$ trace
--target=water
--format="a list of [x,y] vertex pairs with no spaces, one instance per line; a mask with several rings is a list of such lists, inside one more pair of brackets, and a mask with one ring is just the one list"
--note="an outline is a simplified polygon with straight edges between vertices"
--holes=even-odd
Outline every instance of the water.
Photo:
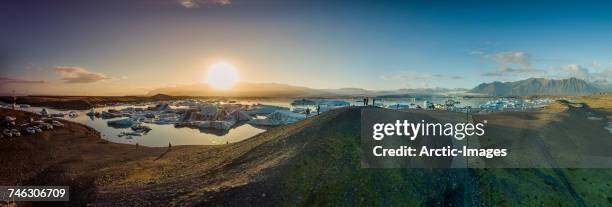
[[[143,123],[141,124],[152,128],[152,130],[142,136],[132,136],[132,139],[117,136],[122,132],[131,132],[130,128],[122,129],[114,128],[107,125],[107,121],[121,119],[123,118],[104,119],[86,116],[87,110],[72,110],[80,115],[72,119],[66,115],[63,119],[83,124],[91,127],[100,132],[103,139],[116,143],[131,144],[138,144],[143,146],[160,147],[168,146],[169,141],[173,145],[216,145],[237,142],[254,136],[267,130],[265,129],[252,126],[248,124],[238,124],[228,131],[219,131],[217,130],[203,131],[193,128],[175,128],[174,125],[162,125]],[[131,106],[129,105],[121,105],[123,106],[104,107],[96,108],[96,111],[105,111],[109,109],[119,109]],[[22,110],[38,113],[43,109],[40,107],[30,107]],[[46,108],[51,113],[63,112],[67,115],[70,110],[61,110]]]
[[[130,139],[117,136],[123,132],[131,132],[131,129],[120,129],[111,127],[107,125],[107,121],[121,119],[123,118],[104,119],[86,116],[87,110],[71,110],[78,113],[79,116],[73,118],[67,116],[69,110],[60,110],[49,108],[45,108],[51,113],[62,112],[67,115],[63,119],[83,124],[93,128],[101,133],[103,139],[116,143],[131,144],[138,144],[143,146],[160,147],[168,146],[169,141],[173,145],[216,145],[236,142],[253,137],[258,134],[266,131],[266,128],[262,128],[243,123],[235,126],[228,131],[210,130],[203,130],[191,128],[177,128],[172,125],[162,125],[145,123],[141,123],[153,129],[142,136],[134,136]],[[293,109],[294,107],[290,104],[294,99],[251,99],[247,100],[240,100],[236,102],[246,105],[250,105],[259,103],[263,104],[287,107]],[[385,105],[406,104],[413,103],[418,105],[422,105],[424,100],[417,100],[398,98],[396,99],[389,99],[377,100],[376,102]],[[474,107],[489,100],[490,99],[467,99],[462,101],[460,105],[468,105]],[[137,106],[131,105],[120,105],[118,106],[112,106],[95,108],[98,112],[129,107],[144,107],[141,105]],[[335,99],[349,102],[352,105],[358,106],[363,105],[362,99]],[[43,107],[31,107],[22,109],[22,110],[39,113]],[[428,99],[436,103],[444,103],[445,97],[440,99]],[[309,107],[314,110],[314,106],[307,106]]]
[[[436,104],[443,104],[451,98],[437,97],[431,98],[422,98],[418,99],[406,98],[387,98],[381,99],[377,98],[375,102],[377,106],[392,106],[389,108],[393,109],[394,106],[398,104],[412,104],[419,105],[423,108],[424,101],[429,101]],[[452,99],[461,102],[455,105],[457,107],[465,107],[469,106],[473,108],[477,108],[488,101],[495,100],[494,98],[463,98],[459,99]],[[363,106],[363,98],[356,98],[352,99],[332,99],[335,100],[339,100],[348,102],[351,106]],[[287,101],[289,102],[283,103],[275,103],[271,105],[278,105],[293,108],[290,104],[291,100]],[[372,99],[370,99],[370,104],[372,104]],[[318,100],[316,99],[309,99],[312,100]]]

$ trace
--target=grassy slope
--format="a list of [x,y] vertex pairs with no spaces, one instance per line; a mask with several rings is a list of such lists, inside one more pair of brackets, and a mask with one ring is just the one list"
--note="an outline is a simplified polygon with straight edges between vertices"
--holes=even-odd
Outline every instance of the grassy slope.
[[297,153],[292,157],[281,164],[263,172],[265,176],[247,185],[214,193],[211,199],[204,201],[209,204],[214,203],[221,205],[268,204],[279,205],[381,205],[385,204],[394,205],[424,205],[449,203],[461,200],[460,196],[445,195],[441,197],[445,192],[451,192],[458,189],[452,185],[453,180],[462,174],[457,170],[453,171],[443,170],[375,169],[362,169],[360,165],[360,145],[359,128],[360,110],[356,108],[333,112],[325,116],[333,116],[326,122],[313,126],[282,141],[265,143],[277,147],[270,148],[279,148],[283,145],[296,146]]
[[[434,206],[464,205],[499,206],[533,206],[537,205],[550,206],[607,206],[612,205],[610,184],[612,176],[612,170],[606,169],[476,169],[467,170],[463,169],[446,170],[442,169],[361,169],[360,164],[360,141],[359,128],[356,124],[360,114],[358,109],[349,109],[338,114],[327,124],[316,128],[316,134],[299,134],[291,139],[311,139],[302,144],[305,146],[290,159],[282,164],[267,170],[264,177],[247,185],[214,193],[208,201],[222,205],[260,204],[303,205],[322,205],[371,206],[375,205]],[[557,119],[548,113],[539,116],[514,116],[515,121],[524,122],[523,118],[531,120],[545,119],[544,124],[559,124],[547,119]],[[543,130],[539,136],[549,136],[554,133]],[[583,177],[589,177],[586,182]]]

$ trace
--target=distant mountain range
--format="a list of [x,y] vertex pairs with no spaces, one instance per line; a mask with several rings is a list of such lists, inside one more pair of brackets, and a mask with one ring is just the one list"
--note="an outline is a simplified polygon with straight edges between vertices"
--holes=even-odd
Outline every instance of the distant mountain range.
[[500,82],[498,81],[490,83],[483,83],[477,86],[468,92],[473,93],[483,94],[497,96],[518,96],[541,95],[576,95],[587,94],[597,92],[607,91],[608,90],[600,85],[595,84],[576,78],[563,79],[559,80],[539,78],[528,78],[530,79],[512,82]]
[[359,88],[319,89],[283,84],[271,83],[238,83],[232,90],[226,91],[215,90],[206,84],[201,84],[183,85],[171,87],[163,87],[147,92],[149,96],[160,94],[175,96],[197,96],[220,97],[280,97],[289,98],[308,97],[312,98],[361,97],[363,96],[388,98],[434,96],[442,96],[452,94],[480,94],[494,96],[519,96],[542,95],[578,95],[591,93],[612,91],[612,85],[608,83],[594,83],[575,78],[564,79],[560,80],[537,78],[528,78],[530,79],[512,82],[502,82],[498,81],[490,83],[483,83],[470,90],[458,88],[453,89],[443,88],[428,88],[408,89],[386,90],[370,90]]
[[222,91],[216,90],[205,84],[200,84],[184,85],[169,87],[164,87],[149,91],[147,95],[151,96],[158,94],[163,94],[175,96],[198,96],[221,97],[284,97],[288,98],[305,97],[319,97],[323,98],[330,97],[352,97],[369,96],[373,97],[378,96],[399,96],[404,97],[414,95],[431,94],[444,94],[460,92],[464,92],[468,89],[425,88],[419,89],[409,89],[387,90],[376,91],[357,88],[323,89],[315,89],[304,87],[273,83],[243,83],[238,84],[228,91]]

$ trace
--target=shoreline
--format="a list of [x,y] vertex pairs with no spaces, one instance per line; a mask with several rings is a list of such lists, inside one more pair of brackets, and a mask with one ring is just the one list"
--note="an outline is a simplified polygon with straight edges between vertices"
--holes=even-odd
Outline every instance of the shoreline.
[[[167,147],[157,147],[137,146],[111,142],[101,138],[100,133],[91,127],[79,123],[63,120],[59,120],[64,126],[31,135],[24,134],[18,137],[2,138],[0,142],[0,164],[8,169],[0,171],[0,185],[67,185],[71,187],[70,194],[70,203],[74,205],[80,205],[89,200],[96,187],[92,182],[100,175],[99,170],[137,160],[159,159],[167,153]],[[17,117],[18,121],[32,117],[36,119],[41,117],[33,113],[4,109],[0,109],[0,115],[5,116],[9,115]],[[171,150],[176,151],[194,146],[174,146]]]

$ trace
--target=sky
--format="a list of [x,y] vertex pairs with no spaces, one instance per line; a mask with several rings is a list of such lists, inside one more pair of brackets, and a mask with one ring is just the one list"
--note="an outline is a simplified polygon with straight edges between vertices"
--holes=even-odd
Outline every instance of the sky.
[[229,63],[237,69],[241,82],[281,83],[320,89],[354,87],[376,90],[407,88],[471,88],[483,82],[520,80],[531,77],[560,78],[576,77],[593,82],[612,82],[612,3],[591,1],[384,1],[200,0],[122,0],[40,1],[21,0],[0,2],[0,93],[16,92],[26,94],[81,95],[139,95],[156,88],[205,82],[208,66],[221,62]]

